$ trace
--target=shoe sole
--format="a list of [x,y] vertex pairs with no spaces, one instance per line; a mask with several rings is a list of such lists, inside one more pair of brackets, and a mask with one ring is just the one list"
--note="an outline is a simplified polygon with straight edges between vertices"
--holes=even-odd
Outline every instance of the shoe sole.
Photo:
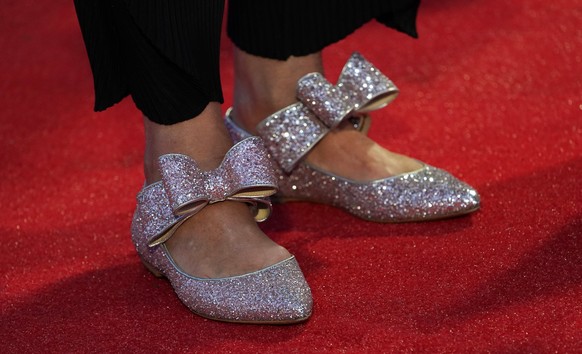
[[353,214],[341,207],[331,205],[312,200],[296,198],[271,196],[272,202],[278,204],[282,204],[298,202],[304,202],[317,204],[322,205],[328,205],[341,210],[361,220],[379,223],[388,224],[403,224],[417,222],[425,222],[441,220],[463,216],[474,212],[480,209],[480,205],[472,209],[467,210],[457,213],[444,216],[437,217],[416,219],[406,220],[390,220],[368,219],[360,217],[357,215]]
[[[201,317],[211,320],[223,322],[245,324],[270,325],[284,325],[297,324],[305,321],[311,317],[311,312],[308,316],[301,318],[292,320],[280,321],[239,321],[210,317],[191,310],[189,310],[193,313]],[[139,257],[146,269],[152,273],[156,278],[168,280],[163,274],[150,264]]]

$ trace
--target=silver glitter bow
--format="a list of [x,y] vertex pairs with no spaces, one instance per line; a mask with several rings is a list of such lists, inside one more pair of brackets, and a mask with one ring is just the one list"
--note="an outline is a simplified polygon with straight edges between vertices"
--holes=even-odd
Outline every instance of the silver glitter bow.
[[263,138],[273,157],[285,172],[290,173],[297,164],[330,130],[335,128],[344,120],[352,116],[359,115],[385,106],[393,100],[398,94],[398,89],[391,81],[369,62],[358,53],[354,53],[344,67],[337,84],[333,86],[319,73],[308,74],[299,80],[297,90],[298,103],[293,104],[274,113],[261,122],[257,127],[258,134]]
[[264,203],[264,199],[275,193],[277,186],[267,154],[264,148],[258,148],[257,144],[261,144],[260,140],[254,140],[255,145],[243,144],[239,143],[228,152],[220,166],[214,170],[206,171],[201,170],[195,161],[186,155],[170,154],[162,156],[159,160],[162,182],[172,209],[175,215],[195,214],[209,204],[227,200],[255,203]]
[[[277,182],[273,172],[273,167],[262,141],[257,136],[242,141],[231,148],[218,168],[208,171],[202,170],[194,160],[188,156],[180,154],[169,154],[159,157],[159,163],[163,189],[168,206],[173,214],[173,227],[177,227],[188,218],[196,214],[209,204],[228,200],[242,202],[251,205],[256,221],[263,221],[270,215],[271,203],[268,197],[277,192]],[[149,245],[153,246],[163,242],[171,237],[172,229],[166,228],[151,237]]]
[[328,128],[333,129],[345,119],[355,113],[367,112],[384,107],[396,97],[399,91],[393,82],[357,52],[350,57],[343,69],[335,87],[319,73],[312,73],[305,76],[298,81],[297,94],[298,99],[313,112]]

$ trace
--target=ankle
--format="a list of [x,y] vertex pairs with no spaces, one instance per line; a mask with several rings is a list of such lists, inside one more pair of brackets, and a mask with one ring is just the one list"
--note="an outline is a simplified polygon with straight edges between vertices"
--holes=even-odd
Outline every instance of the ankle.
[[235,47],[234,55],[235,79],[233,117],[242,127],[253,133],[257,124],[266,117],[276,111],[296,102],[296,82],[303,76],[309,73],[323,71],[321,52],[299,57],[291,57],[284,61],[265,58],[251,55]]
[[201,114],[189,120],[171,125],[161,125],[153,122],[144,116],[145,137],[146,141],[144,156],[144,171],[146,183],[150,184],[160,179],[158,167],[158,160],[159,156],[170,153],[185,154],[195,159],[201,169],[212,169],[217,167],[228,150],[232,145],[230,138],[224,126],[219,103],[211,102]]

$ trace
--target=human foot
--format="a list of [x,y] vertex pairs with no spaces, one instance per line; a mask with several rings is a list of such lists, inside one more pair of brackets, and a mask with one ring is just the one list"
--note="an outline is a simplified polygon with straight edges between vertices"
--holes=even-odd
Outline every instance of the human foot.
[[[257,132],[264,140],[279,168],[279,200],[304,200],[334,205],[364,219],[381,222],[401,222],[439,219],[469,213],[479,208],[479,196],[474,189],[446,172],[405,156],[392,153],[380,147],[350,125],[351,114],[361,117],[369,111],[381,108],[393,99],[398,91],[391,81],[358,54],[354,54],[345,66],[337,86],[331,86],[320,74],[312,74],[302,77],[299,82],[298,95],[300,102],[292,104],[270,115],[258,124]],[[245,128],[252,124],[236,116],[237,110],[228,111],[225,122],[235,142],[251,134]]]

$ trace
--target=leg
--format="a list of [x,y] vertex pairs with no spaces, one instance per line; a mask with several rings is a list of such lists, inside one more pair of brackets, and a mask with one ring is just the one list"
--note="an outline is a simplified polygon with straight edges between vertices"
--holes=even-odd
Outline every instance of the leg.
[[[221,118],[220,104],[216,102],[205,103],[211,97],[221,97],[221,92],[204,92],[199,87],[204,83],[218,80],[218,69],[214,64],[208,70],[208,78],[198,82],[191,77],[200,76],[177,67],[152,47],[150,38],[145,38],[132,22],[131,15],[122,7],[115,14],[124,44],[125,56],[129,61],[124,65],[127,70],[132,97],[136,104],[149,118],[144,115],[145,139],[144,172],[147,185],[160,179],[157,162],[160,155],[171,153],[179,153],[192,157],[205,171],[216,168],[232,145]],[[181,269],[194,276],[212,278],[243,274],[260,269],[289,257],[288,251],[273,242],[259,229],[245,203],[225,202],[208,206],[177,229],[176,233],[165,243],[172,257]],[[212,9],[217,19],[212,21],[215,34],[220,28],[221,9]],[[207,51],[216,52],[219,47],[217,42]],[[217,83],[210,86],[221,86]]]
[[[268,157],[259,138],[250,138],[234,148],[222,120],[220,105],[222,98],[218,68],[219,42],[224,3],[214,0],[187,1],[105,0],[98,2],[87,0],[75,0],[93,70],[97,97],[103,98],[95,107],[103,110],[129,94],[144,115],[145,138],[144,171],[146,184],[137,197],[137,205],[132,224],[132,239],[141,259],[155,275],[168,277],[181,301],[194,312],[208,318],[236,322],[267,323],[291,323],[305,320],[311,313],[311,293],[296,260],[284,249],[269,239],[258,227],[255,220],[266,217],[268,204],[263,198],[275,189],[276,180],[264,163]],[[253,191],[239,197],[244,203],[227,199],[229,191],[220,187],[236,184],[242,178],[242,186]],[[228,168],[216,169],[222,162],[225,154],[229,154]],[[167,175],[173,172],[185,178],[177,180]]]

